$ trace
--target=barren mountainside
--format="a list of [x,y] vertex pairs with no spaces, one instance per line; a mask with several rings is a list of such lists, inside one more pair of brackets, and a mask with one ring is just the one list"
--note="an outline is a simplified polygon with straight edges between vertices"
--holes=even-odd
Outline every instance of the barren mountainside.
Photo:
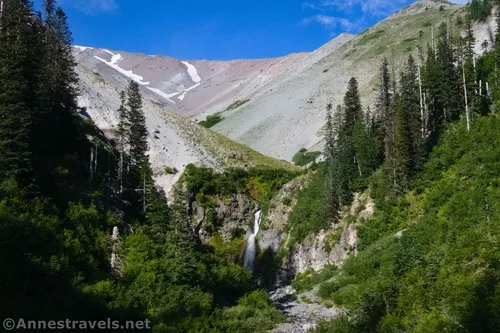
[[[187,163],[221,166],[216,160],[232,158],[215,156],[203,147],[208,145],[200,137],[194,138],[189,131],[181,131],[181,126],[211,137],[217,137],[212,131],[202,129],[194,123],[205,119],[207,115],[218,113],[224,119],[213,130],[262,154],[289,161],[300,148],[321,149],[321,131],[326,114],[325,107],[327,103],[340,104],[349,78],[354,75],[358,80],[364,108],[374,106],[379,64],[383,57],[387,57],[397,72],[411,50],[416,56],[418,46],[426,47],[441,22],[455,22],[458,15],[465,15],[464,7],[441,1],[421,0],[403,9],[359,35],[342,34],[313,52],[292,54],[281,58],[225,61],[193,60],[179,60],[164,56],[139,54],[88,47],[74,46],[74,52],[81,81],[81,105],[102,130],[112,130],[117,121],[116,110],[119,104],[118,93],[130,79],[140,83],[145,99],[145,108],[152,146],[151,153],[156,174],[160,175],[165,166],[176,167],[180,172]],[[481,52],[481,44],[490,38],[493,21],[475,26],[477,53]],[[167,190],[176,177],[159,180]],[[238,156],[239,152],[230,152],[231,156]],[[463,29],[452,24],[453,29]]]

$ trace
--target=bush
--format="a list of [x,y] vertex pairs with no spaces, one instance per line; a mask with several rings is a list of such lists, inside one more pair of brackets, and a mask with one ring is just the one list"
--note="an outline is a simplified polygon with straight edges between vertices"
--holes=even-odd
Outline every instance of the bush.
[[308,150],[304,148],[302,148],[295,154],[292,160],[295,165],[300,166],[304,166],[309,164],[315,161],[321,154],[321,153],[316,151],[310,152],[306,151]]
[[243,297],[238,301],[238,305],[228,309],[223,312],[221,320],[222,321],[221,325],[224,329],[225,332],[245,333],[248,332],[266,332],[274,327],[276,324],[284,321],[283,315],[270,303],[268,295],[265,291],[257,290]]
[[311,180],[308,186],[297,193],[297,202],[289,216],[288,222],[286,226],[286,231],[290,233],[291,238],[289,244],[294,244],[303,241],[309,234],[316,233],[323,229],[328,228],[330,224],[329,218],[327,217],[326,198],[326,192],[324,178],[324,167],[311,174]]
[[177,174],[178,172],[178,170],[174,167],[167,167],[169,166],[165,167],[165,173],[168,174]]
[[187,189],[197,196],[229,196],[236,193],[245,193],[257,201],[262,209],[267,212],[270,201],[279,191],[284,185],[299,174],[285,170],[260,167],[251,168],[247,170],[236,168],[228,169],[222,173],[216,173],[213,169],[207,168],[199,168],[191,164],[186,167],[184,178],[187,184]]
[[208,116],[206,120],[199,123],[202,126],[208,128],[210,128],[214,126],[223,120],[224,118],[218,114],[216,114]]
[[309,291],[322,282],[330,279],[339,273],[337,267],[328,265],[330,266],[325,266],[322,270],[318,272],[314,272],[310,271],[302,274],[298,274],[292,282],[293,288],[299,292]]

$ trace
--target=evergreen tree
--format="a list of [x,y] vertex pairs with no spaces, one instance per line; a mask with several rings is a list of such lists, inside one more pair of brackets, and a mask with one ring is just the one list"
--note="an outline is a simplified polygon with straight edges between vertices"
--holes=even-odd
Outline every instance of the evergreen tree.
[[395,121],[394,98],[395,90],[394,92],[394,86],[391,91],[391,77],[389,73],[388,62],[386,58],[384,58],[380,70],[380,77],[379,92],[377,100],[377,105],[378,113],[382,120],[382,130],[384,146],[384,170],[390,183],[394,183],[394,178],[396,173],[395,154],[396,156],[395,137]]
[[406,192],[409,188],[409,178],[412,158],[411,153],[411,138],[409,126],[409,122],[407,110],[406,111],[403,98],[398,94],[395,98],[395,148],[394,165],[392,181],[393,190],[394,194],[400,194]]
[[443,122],[443,108],[439,95],[440,87],[439,78],[440,80],[436,54],[430,45],[428,45],[427,57],[423,71],[423,82],[422,82],[424,91],[426,115],[427,116],[426,123],[426,127],[427,139],[430,146],[434,145],[437,141]]
[[455,56],[453,43],[446,23],[442,23],[439,28],[439,38],[437,50],[437,57],[439,84],[439,95],[437,96],[443,108],[443,112],[444,120],[448,122],[458,120],[463,109],[461,101],[463,94],[460,83],[461,81],[455,64],[457,60]]
[[341,188],[341,196],[344,203],[348,202],[351,198],[353,189],[356,187],[359,176],[359,162],[357,159],[357,154],[356,147],[354,143],[354,137],[356,124],[359,120],[363,121],[362,108],[359,95],[357,79],[351,78],[349,81],[347,91],[344,98],[344,104],[342,121],[339,130],[339,162],[342,176],[345,178],[345,182]]
[[128,141],[130,145],[130,157],[132,166],[140,168],[147,164],[148,158],[147,152],[148,148],[147,138],[148,134],[144,114],[142,108],[142,98],[139,90],[139,86],[136,82],[131,81],[127,90],[128,100],[127,104],[129,116],[130,130],[130,136]]
[[125,138],[123,142],[127,145],[128,153],[126,158],[127,166],[127,171],[125,175],[127,193],[125,197],[130,204],[130,208],[128,214],[129,219],[137,219],[144,221],[147,209],[146,190],[149,179],[152,174],[149,163],[149,158],[147,154],[148,148],[147,138],[148,134],[142,107],[142,98],[139,90],[139,86],[136,82],[131,81],[127,89],[127,100],[126,107],[121,107],[120,117],[122,117],[119,130],[122,130]]
[[12,178],[24,187],[32,184],[32,177],[33,167],[32,160],[33,152],[30,132],[33,125],[34,101],[33,95],[36,73],[36,57],[33,53],[37,51],[35,47],[38,27],[37,18],[32,15],[32,5],[30,1],[24,0],[4,0],[3,5],[3,10],[0,20],[0,135],[0,182]]
[[333,220],[337,219],[338,217],[339,204],[337,186],[337,182],[339,178],[338,171],[338,167],[336,159],[338,158],[338,147],[332,114],[332,106],[329,102],[327,106],[327,112],[326,125],[324,155],[326,164],[325,171],[327,198],[327,216]]
[[421,113],[418,80],[418,69],[413,57],[410,55],[401,76],[400,83],[401,88],[400,97],[401,108],[404,110],[407,123],[407,127],[409,138],[411,145],[410,149],[411,163],[409,170],[413,175],[422,169],[425,159],[424,123]]
[[366,150],[368,155],[367,158],[370,172],[374,171],[383,163],[384,157],[384,149],[383,126],[382,121],[378,115],[372,113],[369,107],[365,113],[366,134],[367,146]]

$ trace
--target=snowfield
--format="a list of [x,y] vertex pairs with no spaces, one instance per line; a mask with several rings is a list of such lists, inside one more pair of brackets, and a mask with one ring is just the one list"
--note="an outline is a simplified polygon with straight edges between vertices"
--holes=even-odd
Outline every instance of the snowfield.
[[164,92],[160,90],[155,88],[147,87],[147,89],[157,94],[165,99],[170,102],[174,104],[176,103],[170,98],[177,96],[179,94],[178,92],[170,94],[164,93]]
[[198,73],[197,68],[193,65],[186,61],[181,61],[187,68],[188,73],[193,81],[193,82],[198,83],[202,82],[201,81],[201,78]]
[[119,66],[118,67],[117,62],[121,60],[122,58],[121,54],[115,54],[107,50],[103,50],[106,52],[112,55],[111,61],[107,61],[97,56],[94,56],[94,58],[98,59],[117,71],[140,84],[145,86],[150,84],[150,82],[144,82],[144,80],[142,76],[134,74],[131,70],[129,71],[125,70]]

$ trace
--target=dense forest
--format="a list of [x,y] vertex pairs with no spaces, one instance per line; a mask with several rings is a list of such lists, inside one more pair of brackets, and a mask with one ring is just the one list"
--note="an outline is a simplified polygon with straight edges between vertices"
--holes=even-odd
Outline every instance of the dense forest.
[[235,262],[229,245],[212,246],[201,243],[194,235],[183,203],[174,202],[167,206],[164,193],[155,188],[148,160],[147,131],[138,84],[131,82],[127,90],[121,93],[120,119],[117,140],[108,140],[77,107],[77,79],[71,45],[72,41],[66,15],[54,0],[44,0],[42,12],[35,11],[30,0],[3,0],[0,20],[0,272],[0,317],[39,319],[150,319],[156,332],[242,332],[266,330],[283,317],[269,302],[267,293],[259,290],[250,272]]
[[[192,195],[210,213],[216,197],[244,192],[266,213],[272,198],[300,173],[267,168],[231,169],[221,172],[189,165],[182,177],[188,193],[180,191],[171,203],[155,185],[148,155],[148,136],[139,84],[132,81],[120,95],[119,122],[115,139],[107,138],[77,106],[78,88],[67,17],[55,0],[45,0],[39,12],[30,0],[1,0],[0,23],[0,318],[59,319],[151,319],[153,332],[264,332],[285,319],[262,288],[275,281],[262,266],[254,274],[240,265],[244,231],[234,233],[232,242],[224,242],[217,233],[216,221],[212,219],[212,240],[204,243],[195,231],[186,204]],[[355,193],[368,192],[376,204],[373,217],[358,226],[358,255],[348,259],[343,267],[296,277],[293,283],[298,291],[307,290],[319,283],[318,295],[327,304],[341,308],[343,313],[332,321],[320,323],[315,332],[500,332],[500,118],[500,42],[479,57],[474,52],[473,22],[486,20],[497,3],[475,0],[469,6],[468,16],[456,23],[442,23],[434,40],[409,55],[399,74],[390,58],[381,62],[376,106],[363,107],[356,78],[350,79],[342,106],[327,105],[323,162],[316,164],[318,153],[301,150],[294,158],[297,165],[313,165],[299,176],[309,177],[309,185],[300,191],[286,226],[290,248],[307,237],[342,220],[342,208],[351,204]],[[289,248],[279,251],[285,257]]]

